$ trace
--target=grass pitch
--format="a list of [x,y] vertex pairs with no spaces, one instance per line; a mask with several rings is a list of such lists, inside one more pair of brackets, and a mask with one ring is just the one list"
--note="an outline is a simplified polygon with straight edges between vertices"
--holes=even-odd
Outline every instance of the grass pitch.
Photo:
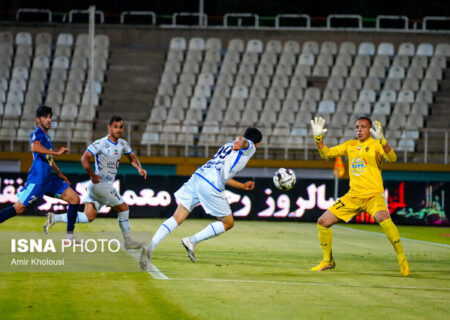
[[[336,269],[323,272],[308,271],[320,261],[321,253],[315,224],[288,222],[261,222],[237,221],[234,229],[218,237],[199,244],[196,250],[197,264],[190,263],[179,240],[200,230],[212,221],[204,220],[187,220],[161,243],[154,254],[152,262],[169,280],[155,280],[149,272],[73,272],[55,273],[0,272],[0,319],[243,319],[382,319],[443,319],[447,317],[450,297],[450,228],[398,227],[411,268],[411,276],[401,277],[394,250],[378,226],[336,225],[333,229],[333,252],[337,265]],[[41,229],[44,218],[30,217],[16,217],[0,225],[0,231],[36,231]],[[88,225],[77,224],[77,231],[118,231],[116,219],[100,218]],[[155,232],[163,220],[157,219],[133,219],[132,230]],[[137,263],[131,255],[128,262],[134,267]],[[64,230],[64,225],[58,224],[53,230]]]

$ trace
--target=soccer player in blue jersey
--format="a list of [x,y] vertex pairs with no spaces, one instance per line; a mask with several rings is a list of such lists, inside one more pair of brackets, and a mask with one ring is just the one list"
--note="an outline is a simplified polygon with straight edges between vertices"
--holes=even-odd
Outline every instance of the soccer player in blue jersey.
[[69,203],[68,210],[67,238],[73,240],[73,232],[78,210],[80,199],[76,192],[70,188],[70,182],[57,166],[53,160],[53,155],[60,155],[69,151],[67,147],[62,147],[55,151],[48,133],[52,123],[52,108],[45,106],[39,106],[36,111],[36,119],[37,126],[31,134],[30,144],[33,155],[33,162],[28,174],[24,188],[17,194],[18,200],[13,206],[4,209],[0,211],[0,223],[15,216],[23,213],[28,205],[45,195],[61,199]]
[[234,226],[234,220],[231,209],[224,192],[226,185],[243,190],[254,190],[254,180],[241,183],[232,178],[243,169],[256,151],[256,147],[262,139],[262,133],[257,128],[247,128],[243,136],[239,136],[236,140],[223,145],[217,152],[214,157],[196,171],[192,176],[175,194],[178,206],[173,216],[166,220],[158,229],[149,245],[142,249],[139,265],[141,269],[146,270],[152,253],[158,244],[185,220],[193,209],[200,203],[206,213],[215,217],[220,221],[209,224],[206,228],[191,236],[182,239],[181,243],[184,247],[191,261],[195,263],[195,246],[202,241],[218,236]]

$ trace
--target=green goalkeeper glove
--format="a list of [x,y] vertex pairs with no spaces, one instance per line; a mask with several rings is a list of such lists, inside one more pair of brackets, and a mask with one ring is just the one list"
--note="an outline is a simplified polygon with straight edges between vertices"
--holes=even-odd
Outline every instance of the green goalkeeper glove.
[[314,139],[316,142],[317,143],[321,142],[323,138],[323,134],[328,130],[323,128],[326,120],[321,117],[315,117],[314,120],[312,120],[310,121],[312,130],[313,131]]
[[384,147],[387,143],[386,139],[384,137],[381,124],[379,121],[374,121],[372,128],[370,128],[370,131],[374,138],[380,141],[381,145]]

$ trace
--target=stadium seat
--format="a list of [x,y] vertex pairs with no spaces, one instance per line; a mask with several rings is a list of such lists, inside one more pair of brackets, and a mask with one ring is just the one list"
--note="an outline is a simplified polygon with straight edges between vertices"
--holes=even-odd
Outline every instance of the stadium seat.
[[222,48],[222,44],[220,39],[218,38],[208,38],[206,41],[205,47],[207,51],[220,51]]
[[252,85],[254,86],[251,88],[249,98],[252,98],[265,99],[267,94],[266,88],[263,86]]
[[360,91],[358,101],[368,102],[371,103],[375,102],[376,98],[376,95],[374,90],[368,89],[364,89]]
[[415,78],[406,78],[404,81],[402,86],[402,90],[406,90],[417,91],[419,90],[419,80]]
[[420,114],[424,116],[428,115],[428,105],[424,102],[414,102],[411,109],[411,114]]
[[337,46],[335,42],[331,41],[325,41],[321,43],[320,53],[329,54],[333,56],[337,54]]
[[401,86],[401,79],[393,78],[389,78],[385,80],[384,89],[386,90],[390,90],[399,91]]
[[283,48],[283,52],[289,52],[295,54],[299,54],[300,52],[300,46],[298,42],[294,40],[289,40],[285,42]]
[[36,46],[42,45],[48,45],[48,46],[52,45],[52,37],[50,33],[46,32],[41,32],[36,35],[35,42]]
[[377,77],[370,77],[370,76],[366,78],[364,82],[363,89],[367,89],[377,91],[379,91],[381,87],[380,79]]
[[378,101],[380,102],[375,103],[372,115],[385,115],[387,116],[391,114],[391,104],[388,102]]
[[377,55],[380,56],[392,56],[395,54],[395,50],[393,44],[389,42],[381,42],[383,43],[379,43],[377,49]]
[[392,114],[396,114],[407,115],[411,112],[411,104],[406,102],[397,102],[394,107],[393,110]]
[[313,55],[317,55],[319,52],[319,46],[317,42],[315,41],[307,41],[303,43],[303,44],[301,52],[304,53],[309,53]]
[[313,54],[309,53],[302,53],[299,58],[298,64],[301,65],[309,66],[313,66],[315,63],[315,58]]
[[422,68],[417,66],[410,66],[410,68],[408,70],[406,77],[411,78],[420,79],[420,80],[424,78],[424,72]]
[[332,88],[328,87],[324,90],[322,97],[323,100],[329,100],[338,101],[339,99],[340,94],[339,89],[335,88],[336,87]]
[[323,100],[319,102],[319,103],[317,112],[323,114],[333,114],[335,111],[335,102],[331,100]]
[[373,43],[369,42],[363,42],[359,44],[358,51],[358,55],[365,55],[370,56],[375,55],[375,47]]
[[294,86],[291,84],[290,88],[287,90],[286,95],[286,99],[292,99],[299,100],[303,99],[303,90],[299,88]]
[[392,90],[384,90],[380,92],[379,102],[386,103],[395,103],[397,100],[397,96],[396,91]]
[[20,44],[27,45],[32,45],[32,38],[30,33],[28,32],[20,32],[16,34],[15,40],[15,44],[18,45],[22,45]]
[[388,78],[403,79],[405,78],[405,69],[402,67],[396,66],[398,67],[391,67],[388,74]]
[[247,52],[255,53],[259,54],[263,52],[263,44],[261,40],[253,39],[252,39],[247,42],[246,51]]
[[414,44],[410,43],[401,43],[398,50],[398,55],[403,56],[414,56],[415,54],[415,48]]
[[312,76],[321,77],[328,77],[329,75],[329,68],[328,66],[320,65],[316,65],[313,69]]
[[428,104],[434,103],[433,102],[433,96],[432,92],[427,90],[426,91],[420,90],[416,95],[416,100],[414,101],[420,102],[424,102]]
[[353,42],[345,41],[346,42],[342,42],[339,49],[339,54],[347,54],[352,55],[352,56],[356,54],[356,47],[354,43]]
[[435,79],[429,78],[425,78],[422,82],[420,88],[421,91],[429,91],[436,92],[438,89],[438,81]]
[[440,43],[436,45],[435,55],[438,56],[442,56],[449,57],[450,55],[450,44],[448,43]]
[[349,101],[354,102],[356,101],[358,97],[357,90],[353,88],[349,88],[347,87],[341,92],[341,96],[340,101]]
[[438,67],[430,66],[427,70],[425,76],[425,78],[429,78],[437,80],[441,80],[443,78],[443,74],[442,69]]
[[354,113],[361,114],[370,115],[371,111],[371,106],[370,102],[366,101],[358,101],[355,103],[354,112]]
[[235,39],[231,39],[228,44],[228,51],[234,51],[240,53],[244,51],[244,43],[242,39],[241,39],[233,38]]
[[[338,65],[334,65],[331,71],[331,76],[334,76],[347,77],[349,72],[347,67],[346,66]],[[304,75],[308,75],[310,74],[306,74]]]
[[392,63],[392,67],[397,67],[408,68],[409,66],[410,60],[408,56],[395,56]]
[[398,94],[398,98],[397,100],[398,102],[409,103],[413,103],[414,101],[414,92],[410,90],[401,90]]
[[189,52],[190,50],[201,51],[205,50],[205,42],[203,38],[199,37],[194,37],[189,40],[188,48]]
[[429,57],[433,56],[434,52],[433,45],[429,43],[421,43],[417,48],[416,56],[424,56]]
[[180,37],[176,37],[171,39],[169,47],[169,50],[184,51],[185,51],[187,46],[186,41],[184,38]]
[[269,40],[266,44],[265,48],[265,52],[270,52],[275,54],[276,55],[280,54],[282,51],[282,45],[280,41],[278,40]]

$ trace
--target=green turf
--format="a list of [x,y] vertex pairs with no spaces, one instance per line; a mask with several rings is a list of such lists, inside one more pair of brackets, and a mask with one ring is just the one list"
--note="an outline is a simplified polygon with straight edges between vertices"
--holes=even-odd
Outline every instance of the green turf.
[[[450,228],[399,227],[401,236],[422,241],[403,240],[403,245],[411,266],[411,276],[407,278],[400,276],[394,251],[378,226],[339,226],[333,229],[333,252],[337,265],[335,270],[323,272],[310,272],[309,268],[320,262],[321,254],[315,224],[238,221],[233,230],[217,238],[202,242],[196,249],[197,264],[189,262],[179,240],[199,230],[208,224],[209,220],[188,220],[171,234],[156,250],[152,262],[171,280],[155,280],[148,272],[110,273],[93,272],[89,273],[0,273],[0,319],[228,319],[381,319],[442,319],[448,316],[447,304],[450,298],[450,249],[448,238],[440,235],[450,233]],[[35,231],[40,229],[44,218],[18,217],[1,224],[0,231],[25,230]],[[98,219],[90,225],[77,225],[77,231],[117,231],[116,219]],[[133,219],[132,230],[154,232],[163,220],[157,219]],[[130,255],[130,266],[137,263]],[[57,225],[55,230],[64,230],[63,225]]]

